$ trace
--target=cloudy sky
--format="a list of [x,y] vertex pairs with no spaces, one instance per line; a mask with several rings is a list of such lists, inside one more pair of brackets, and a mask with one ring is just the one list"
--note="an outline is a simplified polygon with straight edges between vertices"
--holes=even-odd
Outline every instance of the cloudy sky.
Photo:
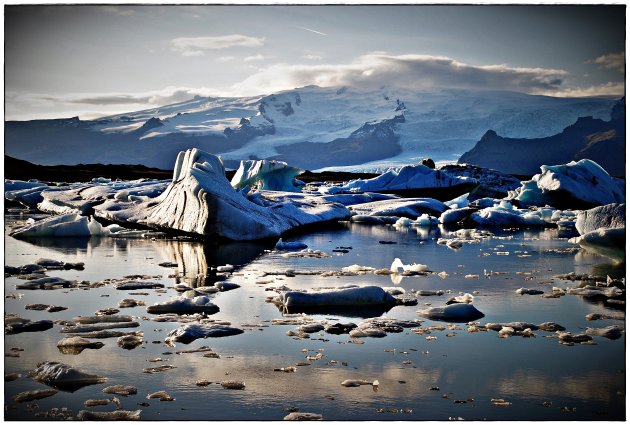
[[426,5],[390,6],[182,6],[114,5],[108,6],[16,5],[5,7],[5,118],[9,120],[79,116],[84,119],[182,101],[197,95],[239,96],[264,94],[311,84],[364,88],[394,86],[421,89],[452,87],[515,91],[556,96],[623,95],[625,78],[625,6],[614,5],[592,6],[430,6]]

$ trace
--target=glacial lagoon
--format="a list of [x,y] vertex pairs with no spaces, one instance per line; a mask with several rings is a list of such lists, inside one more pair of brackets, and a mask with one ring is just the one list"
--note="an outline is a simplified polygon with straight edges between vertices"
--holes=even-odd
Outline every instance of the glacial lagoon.
[[[74,417],[82,410],[113,412],[116,404],[85,408],[85,400],[118,398],[121,410],[141,410],[141,420],[280,420],[295,411],[319,414],[326,420],[623,420],[625,416],[625,333],[618,340],[594,336],[591,344],[562,345],[552,332],[536,330],[531,338],[515,335],[501,339],[496,331],[469,332],[469,324],[434,321],[420,316],[417,310],[444,305],[449,298],[466,293],[474,295],[474,306],[486,315],[478,323],[502,322],[557,323],[576,335],[588,328],[625,324],[619,320],[586,320],[589,313],[623,316],[624,310],[604,301],[569,294],[552,298],[535,295],[518,295],[515,290],[524,287],[552,294],[552,287],[575,288],[581,283],[556,277],[571,273],[624,278],[626,270],[605,257],[587,253],[568,241],[575,231],[491,229],[492,236],[454,250],[436,241],[448,228],[396,228],[391,225],[368,225],[350,222],[284,237],[330,255],[323,258],[289,258],[274,250],[275,241],[215,244],[169,238],[32,238],[25,242],[7,236],[8,228],[24,222],[29,215],[9,214],[5,215],[5,265],[20,266],[42,258],[84,263],[84,270],[50,270],[47,275],[86,282],[80,287],[49,290],[16,290],[15,285],[25,282],[15,276],[5,278],[5,311],[31,320],[57,320],[51,330],[5,335],[5,374],[18,373],[22,376],[5,384],[5,420],[29,420]],[[97,339],[105,344],[101,349],[85,349],[79,354],[63,354],[56,345],[66,334],[60,333],[63,321],[117,306],[122,299],[142,300],[146,306],[178,296],[175,285],[210,286],[220,279],[240,285],[236,289],[209,295],[221,311],[207,318],[245,330],[241,335],[196,340],[188,344],[165,345],[166,335],[181,323],[153,321],[145,306],[120,309],[119,315],[131,315],[141,326],[121,331],[143,331],[143,343],[135,349],[119,348],[115,338]],[[419,302],[416,306],[401,305],[385,310],[314,311],[307,315],[283,315],[282,309],[267,300],[276,293],[268,289],[284,285],[292,289],[330,288],[346,285],[397,287]],[[19,404],[12,398],[20,392],[51,388],[28,377],[41,361],[57,361],[108,378],[105,382]],[[295,334],[299,322],[356,323],[378,316],[419,323],[381,338],[355,338],[318,331],[307,336]],[[330,273],[352,265],[389,269],[394,259],[428,265],[429,274],[414,276]],[[109,280],[131,275],[143,275],[145,281],[163,283],[164,289],[116,290]],[[124,397],[102,393],[104,387],[121,384],[137,386],[137,394]],[[57,312],[26,310],[24,305],[38,303],[69,307]],[[344,380],[378,381],[378,385],[342,386]],[[244,389],[225,389],[219,382],[242,381]],[[147,399],[147,395],[164,390],[173,400]],[[175,367],[156,373],[142,372],[165,364]],[[216,266],[234,265],[230,272],[217,272]],[[420,295],[437,290],[446,292],[442,295]],[[205,347],[213,350],[181,353]],[[294,324],[278,324],[283,317]]]

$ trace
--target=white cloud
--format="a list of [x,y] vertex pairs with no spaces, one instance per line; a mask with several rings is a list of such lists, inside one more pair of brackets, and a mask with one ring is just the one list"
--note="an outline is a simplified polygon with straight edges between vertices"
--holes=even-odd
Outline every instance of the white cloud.
[[187,52],[202,52],[205,50],[222,49],[234,47],[259,47],[264,45],[264,38],[253,37],[237,34],[232,35],[205,37],[183,37],[172,39],[171,42],[174,50],[186,55]]
[[267,56],[260,54],[255,54],[257,55],[248,56],[244,58],[244,61],[248,62],[253,61],[257,61],[269,59],[275,57],[273,56]]
[[616,70],[622,73],[626,72],[625,71],[625,52],[618,53],[613,53],[605,55],[600,56],[592,60],[587,61],[587,63],[591,63],[599,65],[599,68],[610,69]]
[[283,63],[272,65],[259,71],[231,88],[235,94],[250,94],[267,93],[312,84],[323,86],[379,87],[383,85],[405,87],[411,89],[426,89],[446,87],[497,90],[507,90],[532,93],[548,92],[560,89],[564,79],[568,74],[566,70],[538,68],[510,67],[506,65],[488,65],[478,66],[465,64],[448,57],[410,54],[396,56],[378,52],[361,56],[353,62],[344,64],[294,65]]
[[323,58],[322,56],[318,55],[311,54],[307,54],[302,56],[303,59],[312,60],[322,60]]
[[233,60],[236,58],[233,56],[221,56],[216,59],[216,61],[221,62],[228,62]]
[[625,93],[625,82],[609,82],[604,84],[587,87],[583,87],[565,88],[561,90],[549,92],[541,92],[541,94],[558,97],[582,97],[605,96],[617,96],[622,97]]

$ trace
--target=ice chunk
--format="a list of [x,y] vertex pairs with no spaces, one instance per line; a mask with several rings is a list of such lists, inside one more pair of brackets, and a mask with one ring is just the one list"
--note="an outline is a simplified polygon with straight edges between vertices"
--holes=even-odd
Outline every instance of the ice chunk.
[[210,301],[209,297],[203,295],[192,298],[189,298],[185,296],[181,296],[173,299],[152,305],[147,307],[147,312],[151,314],[163,314],[167,313],[186,314],[202,313],[209,314],[214,314],[219,311],[219,307],[214,304]]
[[449,208],[445,204],[437,200],[430,198],[404,198],[402,199],[384,200],[355,205],[348,207],[354,212],[361,215],[405,217],[415,219],[423,214],[429,214],[437,217]]
[[[340,187],[339,190],[349,192],[388,192],[392,193],[426,189],[429,190],[459,188],[460,191],[468,191],[477,185],[477,180],[469,177],[457,177],[441,171],[430,168],[424,165],[419,164],[417,165],[410,165],[402,167],[399,171],[393,170],[388,171],[374,178],[366,180],[361,179],[353,180]],[[444,191],[446,197],[450,192]]]
[[310,307],[333,306],[337,307],[346,306],[385,305],[394,305],[396,302],[396,298],[377,286],[344,288],[325,291],[311,292],[288,291],[280,294],[279,300],[286,308],[297,307]]
[[444,224],[455,223],[460,221],[470,216],[473,212],[477,211],[476,209],[467,207],[459,208],[449,209],[443,212],[440,216],[438,220],[439,223]]
[[579,211],[577,214],[577,219],[575,225],[578,232],[582,235],[601,228],[611,229],[616,228],[625,228],[625,204],[610,204],[594,208],[584,211]]
[[283,241],[281,237],[277,243],[276,242],[275,249],[278,250],[300,250],[308,248],[309,247],[305,244],[301,242],[297,241]]
[[225,337],[240,334],[244,332],[242,329],[235,328],[224,325],[192,323],[183,326],[170,332],[165,340],[167,344],[172,345],[176,342],[187,344],[199,338],[220,337]]
[[107,229],[102,227],[99,223],[92,219],[76,214],[64,214],[43,219],[15,230],[10,235],[16,238],[39,237],[79,237],[104,236],[108,234]]
[[592,160],[584,159],[577,162],[573,161],[564,165],[541,165],[541,174],[534,175],[531,180],[523,182],[520,188],[510,194],[509,198],[518,200],[525,205],[543,205],[547,204],[556,207],[581,209],[613,203],[621,203],[625,202],[624,190],[620,187],[617,181],[608,174],[605,170]]
[[106,381],[105,377],[89,374],[81,371],[71,366],[62,363],[51,361],[47,361],[39,364],[36,370],[31,373],[32,379],[54,387],[71,390],[80,388],[84,386],[102,383]]
[[435,307],[418,311],[419,314],[430,319],[435,320],[454,322],[466,322],[484,317],[484,314],[475,308],[472,304],[458,303],[440,307]]
[[235,188],[242,189],[247,186],[251,186],[261,190],[268,190],[297,192],[301,190],[294,182],[296,176],[303,172],[303,170],[288,166],[286,162],[269,160],[246,160],[240,162],[239,167],[231,181],[231,185]]
[[569,242],[578,244],[585,249],[611,258],[617,262],[623,262],[625,259],[625,245],[626,233],[624,228],[611,229],[601,228],[587,233],[579,237],[570,239]]
[[422,273],[428,271],[428,266],[421,264],[416,264],[416,263],[408,265],[403,264],[399,258],[395,258],[391,266],[390,265],[390,270],[395,273],[399,273],[407,271],[408,272]]

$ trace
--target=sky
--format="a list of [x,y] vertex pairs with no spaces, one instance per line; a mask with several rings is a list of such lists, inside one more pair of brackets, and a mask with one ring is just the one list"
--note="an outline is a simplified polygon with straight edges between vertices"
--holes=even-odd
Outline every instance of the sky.
[[391,6],[343,5],[268,5],[180,6],[170,5],[8,5],[4,7],[5,120],[21,120],[78,116],[82,119],[133,111],[183,101],[196,96],[255,96],[308,85],[372,88],[388,86],[420,90],[447,88],[506,90],[554,96],[623,96],[625,89],[625,5],[401,5]]

